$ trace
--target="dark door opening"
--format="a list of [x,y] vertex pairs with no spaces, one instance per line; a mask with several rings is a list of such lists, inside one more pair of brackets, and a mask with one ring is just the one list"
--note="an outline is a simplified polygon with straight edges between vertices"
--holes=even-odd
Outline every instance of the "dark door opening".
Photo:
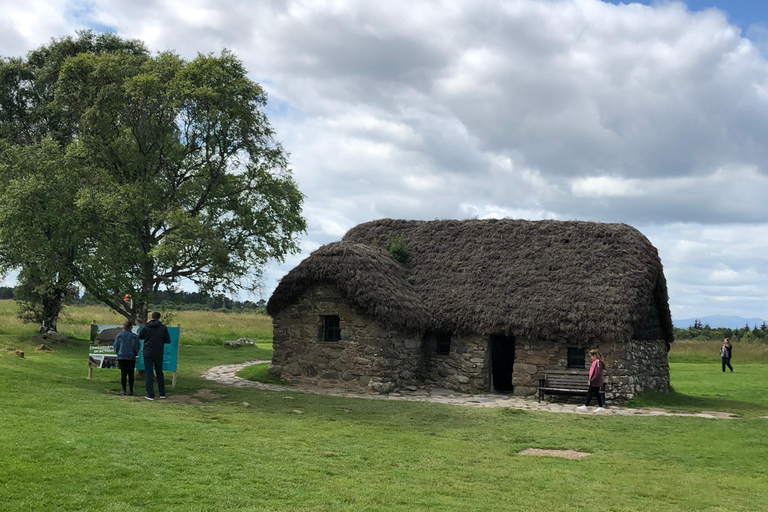
[[512,380],[513,368],[515,357],[515,337],[502,335],[490,335],[491,355],[491,367],[492,391],[503,392],[513,392]]

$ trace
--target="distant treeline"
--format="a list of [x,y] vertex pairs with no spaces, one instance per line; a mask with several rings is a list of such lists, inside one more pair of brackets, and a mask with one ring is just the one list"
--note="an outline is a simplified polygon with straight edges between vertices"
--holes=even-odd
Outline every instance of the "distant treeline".
[[[234,311],[241,310],[260,310],[265,312],[266,301],[262,299],[255,301],[238,301],[221,294],[212,296],[195,292],[172,292],[162,291],[157,293],[155,302],[151,305],[151,309],[176,310],[230,310]],[[101,305],[101,303],[87,292],[81,293],[79,291],[72,294],[67,300],[68,305]],[[7,299],[14,299],[14,287],[0,287],[0,300]]]
[[707,324],[702,324],[700,320],[695,320],[693,324],[686,329],[674,328],[674,336],[676,340],[693,340],[700,341],[721,340],[727,337],[733,342],[745,341],[748,342],[755,341],[757,342],[768,343],[768,327],[764,321],[760,326],[755,325],[751,327],[748,324],[741,328],[734,329],[728,328],[712,328]]

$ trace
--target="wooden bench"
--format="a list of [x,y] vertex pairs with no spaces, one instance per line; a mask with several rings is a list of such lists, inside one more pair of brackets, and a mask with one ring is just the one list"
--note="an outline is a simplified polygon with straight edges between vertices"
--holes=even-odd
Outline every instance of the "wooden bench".
[[[540,403],[545,394],[556,395],[586,396],[589,390],[588,371],[575,369],[573,370],[553,370],[545,371],[545,377],[539,380],[538,397]],[[605,383],[603,383],[600,389],[600,394],[604,404],[605,402]]]

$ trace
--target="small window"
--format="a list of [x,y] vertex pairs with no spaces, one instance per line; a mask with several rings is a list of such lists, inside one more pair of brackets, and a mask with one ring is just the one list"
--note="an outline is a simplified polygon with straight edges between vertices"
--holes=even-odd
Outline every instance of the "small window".
[[585,349],[581,348],[572,347],[568,347],[567,362],[568,368],[585,368]]
[[446,355],[450,353],[451,333],[439,333],[435,335],[436,341],[436,353],[442,355]]
[[338,315],[324,315],[326,316],[321,316],[323,324],[322,341],[340,341],[340,319]]

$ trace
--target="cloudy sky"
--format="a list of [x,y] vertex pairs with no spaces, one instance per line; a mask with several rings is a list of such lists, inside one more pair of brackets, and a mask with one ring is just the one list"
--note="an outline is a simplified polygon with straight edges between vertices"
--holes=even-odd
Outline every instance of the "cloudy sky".
[[320,245],[338,239],[354,224],[382,217],[424,219],[501,217],[622,222],[638,227],[659,250],[668,280],[671,308],[676,319],[718,314],[768,318],[768,4],[762,0],[619,3],[594,0],[424,0],[420,1],[316,0],[169,0],[125,1],[0,0],[0,55],[15,56],[79,28],[92,28],[144,40],[152,50],[172,49],[186,57],[230,48],[270,94],[269,115],[281,141],[290,154],[296,180],[306,196],[305,213],[310,226],[302,244],[303,253],[269,268],[264,279],[266,299],[281,276]]

